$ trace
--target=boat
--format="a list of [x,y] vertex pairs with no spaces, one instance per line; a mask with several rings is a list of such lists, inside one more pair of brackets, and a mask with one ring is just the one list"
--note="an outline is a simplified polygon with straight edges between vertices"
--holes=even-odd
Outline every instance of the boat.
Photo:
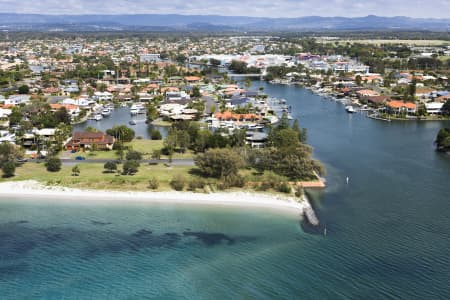
[[348,105],[350,106],[346,106],[345,108],[348,113],[352,113],[356,112],[354,108],[352,107],[354,106]]
[[94,120],[99,121],[103,119],[103,118],[102,114],[101,114],[98,113],[94,115]]
[[105,108],[101,111],[101,115],[104,117],[110,116],[111,114],[111,109],[109,108]]
[[289,120],[293,120],[293,118],[289,113],[287,116],[288,121]]
[[136,125],[137,124],[135,120],[130,120],[129,123],[131,125]]
[[132,105],[130,109],[130,113],[133,115],[141,114],[145,113],[145,108],[143,104],[139,103],[136,103]]

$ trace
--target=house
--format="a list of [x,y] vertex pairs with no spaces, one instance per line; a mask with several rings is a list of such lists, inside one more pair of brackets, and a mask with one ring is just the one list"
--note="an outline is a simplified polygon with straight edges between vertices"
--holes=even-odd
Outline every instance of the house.
[[363,100],[367,100],[368,97],[379,96],[381,95],[379,93],[372,90],[367,89],[363,89],[356,92],[357,95],[359,99]]
[[250,145],[253,148],[263,148],[267,142],[268,140],[268,134],[264,132],[252,131],[250,131],[246,133],[246,144]]
[[184,77],[184,78],[187,84],[198,84],[200,82],[201,78],[196,76],[188,76]]
[[30,95],[11,95],[9,98],[4,100],[4,105],[7,106],[14,106],[22,104],[25,104],[29,102],[31,97]]
[[93,98],[100,101],[111,101],[113,97],[113,94],[105,91],[106,92],[95,92]]
[[445,103],[437,102],[432,102],[428,103],[425,103],[425,106],[428,114],[439,114],[442,112],[442,108],[444,104]]
[[393,113],[397,113],[406,112],[410,114],[412,114],[416,112],[417,107],[415,103],[399,101],[400,100],[391,100],[386,103],[387,108],[389,112]]
[[369,97],[365,97],[365,100],[369,101],[367,102],[376,105],[380,105],[389,100],[389,97],[385,96],[367,96]]
[[80,109],[78,105],[70,104],[63,104],[55,103],[50,105],[52,111],[57,111],[63,107],[65,108],[68,114],[72,117],[77,117],[80,113]]
[[9,119],[10,114],[11,116],[12,111],[13,110],[9,109],[0,108],[0,127],[3,128],[8,128],[10,124]]
[[182,91],[176,91],[178,92],[173,91],[169,92],[170,91],[166,92],[166,101],[171,102],[169,101],[174,101],[189,100],[190,98],[190,97],[186,92]]
[[74,150],[87,149],[91,149],[95,147],[100,150],[112,150],[115,141],[114,137],[113,137],[102,132],[74,132],[71,139],[69,141],[65,146],[67,150]]
[[214,115],[216,119],[217,119],[221,121],[246,121],[248,122],[253,121],[257,121],[261,119],[262,118],[254,114],[235,114],[229,111],[226,111],[222,113],[219,112]]

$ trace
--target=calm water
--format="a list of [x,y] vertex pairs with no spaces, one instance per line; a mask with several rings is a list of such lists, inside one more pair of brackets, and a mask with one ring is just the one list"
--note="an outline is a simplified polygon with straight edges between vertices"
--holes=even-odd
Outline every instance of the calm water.
[[[385,123],[368,119],[360,114],[348,115],[341,104],[322,99],[303,89],[261,83],[269,94],[287,99],[303,126],[308,129],[310,143],[315,147],[315,156],[326,163],[328,187],[324,192],[314,195],[314,204],[322,221],[327,227],[328,235],[324,237],[303,232],[296,217],[266,210],[219,208],[199,206],[87,203],[78,205],[73,199],[55,204],[50,201],[30,202],[24,200],[4,199],[0,203],[0,299],[309,299],[448,299],[450,286],[450,158],[434,152],[432,142],[439,128],[450,125],[436,122]],[[349,186],[344,182],[347,175],[350,179]]]
[[[89,120],[83,123],[74,126],[74,131],[84,131],[85,128],[89,126],[96,128],[101,131],[105,132],[106,130],[111,128],[115,125],[125,125],[133,129],[136,137],[142,137],[145,139],[150,139],[150,130],[154,128],[159,130],[164,137],[167,134],[168,128],[164,127],[148,125],[145,123],[146,115],[142,114],[131,116],[130,112],[130,108],[126,107],[126,108],[119,107],[119,108],[114,109],[111,115],[102,119],[101,121]],[[136,120],[136,125],[131,125],[128,123],[132,120]]]

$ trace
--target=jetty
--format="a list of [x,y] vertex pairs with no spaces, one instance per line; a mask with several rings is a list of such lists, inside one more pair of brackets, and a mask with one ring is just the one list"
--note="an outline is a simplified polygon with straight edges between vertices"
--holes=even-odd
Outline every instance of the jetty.
[[308,204],[304,206],[303,213],[304,216],[309,223],[314,226],[318,226],[320,222],[315,213],[307,197],[305,196],[303,196],[303,201]]
[[382,121],[391,122],[391,119],[384,118],[379,116],[375,114],[370,114],[366,116],[369,117],[369,118]]

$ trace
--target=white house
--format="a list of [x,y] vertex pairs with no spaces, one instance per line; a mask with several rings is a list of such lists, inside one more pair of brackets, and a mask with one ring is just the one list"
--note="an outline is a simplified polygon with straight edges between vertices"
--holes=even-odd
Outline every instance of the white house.
[[444,103],[436,102],[432,102],[428,103],[425,103],[425,106],[428,114],[440,114],[442,110]]
[[24,103],[28,103],[30,100],[30,96],[28,95],[11,95],[9,98],[4,100],[4,104],[6,105],[10,105],[14,106],[19,105]]
[[113,94],[109,92],[105,91],[106,92],[96,92],[94,93],[94,97],[96,100],[103,101],[111,101],[113,97]]

